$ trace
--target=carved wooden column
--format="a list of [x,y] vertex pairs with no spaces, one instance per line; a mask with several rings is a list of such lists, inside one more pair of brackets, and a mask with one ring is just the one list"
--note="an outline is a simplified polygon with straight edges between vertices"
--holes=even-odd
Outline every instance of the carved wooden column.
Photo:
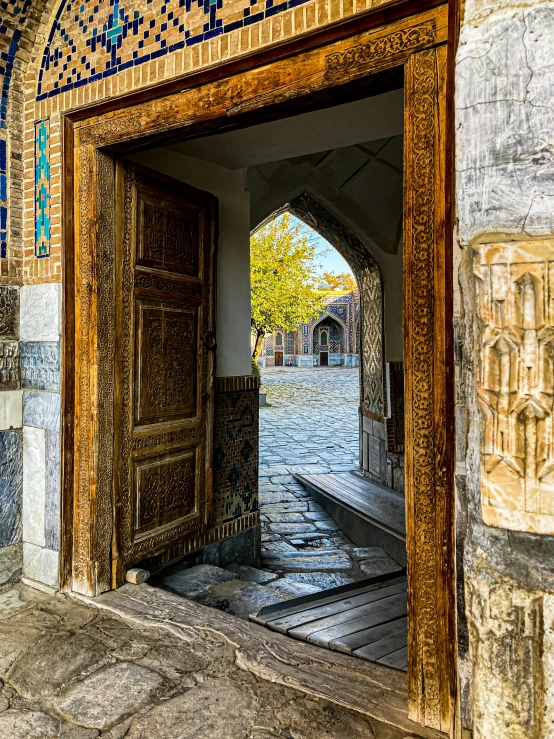
[[454,508],[452,453],[454,443],[452,401],[453,385],[451,348],[448,338],[452,332],[451,258],[445,226],[445,187],[444,176],[445,144],[445,90],[446,46],[412,54],[406,66],[404,246],[404,323],[406,454],[406,509],[407,515],[410,717],[422,724],[448,732],[452,728],[456,675],[456,648],[454,572],[453,562],[454,542],[453,532]]

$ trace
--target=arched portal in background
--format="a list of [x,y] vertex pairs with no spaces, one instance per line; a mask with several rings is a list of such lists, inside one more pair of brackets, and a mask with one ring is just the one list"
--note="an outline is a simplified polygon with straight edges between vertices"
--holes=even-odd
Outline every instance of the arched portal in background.
[[330,354],[342,354],[350,352],[350,344],[346,326],[339,318],[328,313],[324,313],[315,322],[311,329],[311,346],[314,357],[319,355],[322,350]]
[[[368,449],[366,424],[364,418],[384,424],[386,412],[385,395],[383,304],[382,280],[379,265],[369,250],[353,232],[328,208],[307,192],[302,192],[264,218],[255,228],[260,227],[282,213],[287,212],[298,218],[329,242],[346,261],[354,274],[360,293],[360,311],[357,320],[359,343],[358,350],[360,371],[360,428],[363,441],[360,452],[360,465],[369,476],[376,477],[369,469],[369,455],[363,451]],[[348,336],[350,347],[356,346],[356,336]],[[387,479],[380,479],[384,484]]]

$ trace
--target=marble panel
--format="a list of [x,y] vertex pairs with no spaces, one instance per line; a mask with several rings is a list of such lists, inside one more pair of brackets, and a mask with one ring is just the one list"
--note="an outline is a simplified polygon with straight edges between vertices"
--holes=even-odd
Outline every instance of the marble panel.
[[60,443],[60,433],[47,431],[45,435],[45,464],[46,468],[45,481],[45,543],[47,548],[58,551],[60,547],[60,519],[61,515],[60,502],[61,470]]
[[20,388],[19,352],[18,341],[0,341],[0,390],[8,390]]
[[20,337],[22,341],[59,341],[61,333],[61,283],[48,283],[46,284],[26,285],[21,288],[20,323]]
[[59,587],[59,553],[55,551],[26,542],[23,543],[23,576],[54,588]]
[[13,339],[17,340],[19,337],[19,287],[14,286],[0,285],[0,340]]
[[56,392],[60,392],[60,342],[21,342],[19,346],[19,359],[21,382],[23,388]]
[[22,524],[22,471],[23,467],[22,442],[22,433],[15,431],[1,431],[0,436],[0,547],[4,547],[21,542]]
[[54,431],[60,431],[61,397],[58,393],[38,392],[25,390],[23,393],[23,425]]
[[22,426],[22,390],[12,390],[8,391],[0,392],[0,431],[15,429],[20,429]]
[[368,436],[368,469],[371,474],[381,477],[381,445],[380,440],[374,437]]
[[23,481],[23,540],[41,547],[45,546],[45,501],[46,479],[45,448],[45,430],[29,427],[23,427],[23,462],[24,466]]

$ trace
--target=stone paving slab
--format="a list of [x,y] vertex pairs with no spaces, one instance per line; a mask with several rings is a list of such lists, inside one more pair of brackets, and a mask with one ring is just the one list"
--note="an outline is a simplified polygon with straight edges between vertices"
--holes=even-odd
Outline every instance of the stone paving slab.
[[[385,687],[389,705],[369,713],[366,708],[376,706],[375,674],[370,678],[366,662],[352,670],[340,654],[333,657],[339,662],[338,685],[326,685],[332,671],[315,647],[294,644],[294,651],[286,652],[289,640],[249,623],[148,586],[128,586],[85,603],[60,595],[47,595],[18,584],[11,592],[9,616],[0,623],[0,650],[8,670],[0,684],[0,739],[193,739],[268,739],[288,737],[307,739],[403,739],[413,726],[407,718],[405,680],[396,678]],[[49,660],[53,668],[46,691],[41,684]],[[12,634],[11,644],[24,648],[6,649],[6,634]],[[30,683],[34,663],[37,668],[35,686]],[[94,654],[88,658],[83,654],[91,644]],[[218,586],[241,583],[233,579]],[[63,659],[69,664],[62,677]],[[56,663],[56,653],[54,645],[61,647]],[[391,701],[398,707],[391,714]]]
[[384,552],[377,548],[365,558],[349,556],[355,547],[324,510],[296,480],[291,480],[291,473],[298,471],[314,474],[358,469],[359,442],[358,417],[359,391],[359,374],[357,369],[333,368],[291,371],[289,367],[262,370],[262,383],[269,393],[270,405],[260,409],[260,509],[262,525],[262,566],[281,574],[293,569],[314,579],[310,582],[328,583],[325,587],[335,587],[331,574],[337,574],[337,582],[353,582],[398,566],[383,559]]

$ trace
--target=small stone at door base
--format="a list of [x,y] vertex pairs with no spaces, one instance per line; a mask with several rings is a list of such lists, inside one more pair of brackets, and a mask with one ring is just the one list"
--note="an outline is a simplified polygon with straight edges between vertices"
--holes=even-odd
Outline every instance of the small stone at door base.
[[140,568],[132,568],[127,571],[126,576],[126,581],[130,583],[139,585],[147,581],[150,576],[150,572],[144,569]]

